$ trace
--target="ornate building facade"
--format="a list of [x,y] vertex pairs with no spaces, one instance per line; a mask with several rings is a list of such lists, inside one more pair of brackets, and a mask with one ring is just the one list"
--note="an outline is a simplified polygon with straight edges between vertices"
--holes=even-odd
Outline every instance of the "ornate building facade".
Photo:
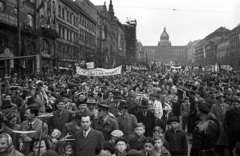
[[169,41],[169,36],[166,30],[166,28],[164,28],[164,30],[162,34],[161,33],[160,41],[159,41],[157,46],[143,46],[146,52],[147,61],[150,63],[153,62],[157,63],[162,62],[160,63],[168,64],[171,62],[173,62],[179,64],[186,64],[187,60],[187,46],[172,46],[170,40]]

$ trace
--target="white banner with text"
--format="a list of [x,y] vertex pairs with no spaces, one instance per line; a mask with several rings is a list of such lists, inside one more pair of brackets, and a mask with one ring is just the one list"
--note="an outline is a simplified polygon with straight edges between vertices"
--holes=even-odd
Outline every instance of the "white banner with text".
[[87,70],[89,69],[83,69],[78,66],[76,66],[76,74],[86,76],[109,76],[121,74],[122,68],[122,66],[116,67],[118,68],[108,69],[98,68]]

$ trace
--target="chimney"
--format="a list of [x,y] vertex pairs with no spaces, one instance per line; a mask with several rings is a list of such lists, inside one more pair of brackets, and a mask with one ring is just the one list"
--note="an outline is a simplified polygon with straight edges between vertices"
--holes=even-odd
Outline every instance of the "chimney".
[[106,6],[106,2],[104,2],[104,6]]

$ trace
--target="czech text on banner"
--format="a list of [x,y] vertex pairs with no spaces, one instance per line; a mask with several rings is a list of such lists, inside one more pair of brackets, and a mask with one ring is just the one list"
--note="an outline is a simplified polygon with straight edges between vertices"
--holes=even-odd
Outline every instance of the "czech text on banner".
[[79,66],[76,66],[76,74],[86,76],[109,76],[121,74],[122,68],[122,66],[116,67],[118,68],[109,69],[97,68],[89,70],[80,68]]

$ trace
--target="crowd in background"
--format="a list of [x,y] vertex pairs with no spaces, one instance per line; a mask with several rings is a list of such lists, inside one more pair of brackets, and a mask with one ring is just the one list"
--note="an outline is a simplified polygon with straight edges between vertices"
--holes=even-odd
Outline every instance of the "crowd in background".
[[105,77],[90,77],[75,75],[34,75],[26,77],[22,80],[18,80],[15,76],[6,76],[0,83],[1,92],[0,133],[0,156],[52,156],[56,155],[67,156],[179,156],[227,156],[240,155],[240,86],[239,73],[223,73],[180,71],[170,71],[165,73],[154,72],[124,73],[120,75]]

